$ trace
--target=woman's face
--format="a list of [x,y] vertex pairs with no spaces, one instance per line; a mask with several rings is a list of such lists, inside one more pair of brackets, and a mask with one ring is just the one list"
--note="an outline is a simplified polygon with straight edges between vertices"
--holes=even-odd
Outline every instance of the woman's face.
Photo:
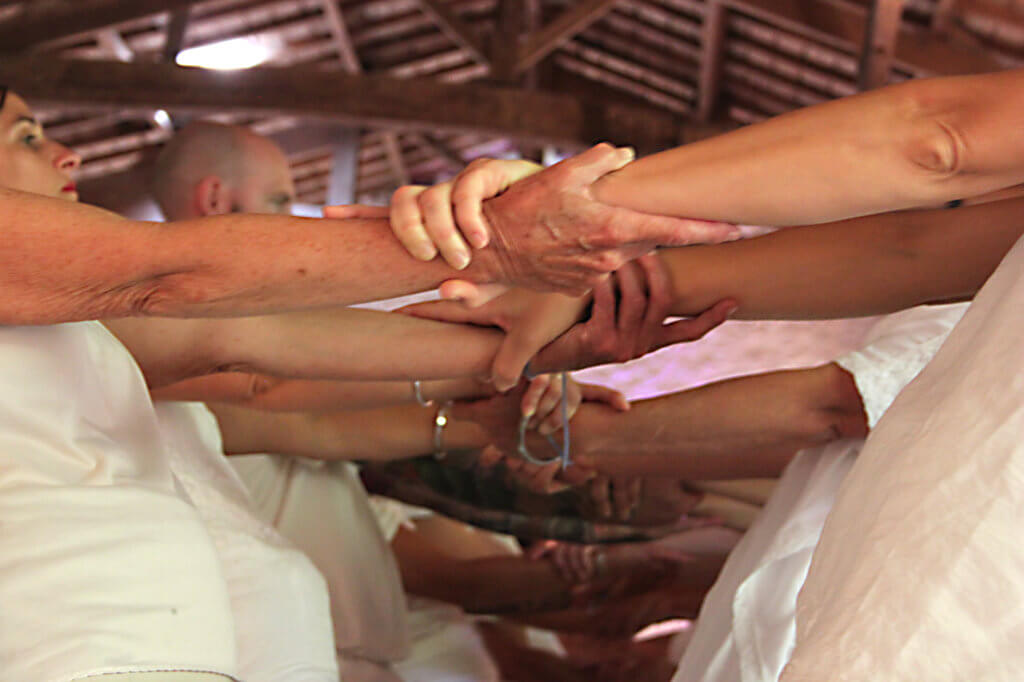
[[0,186],[27,192],[77,201],[78,197],[77,188],[70,174],[81,165],[81,158],[66,147],[44,137],[41,125],[35,120],[30,110],[23,100],[14,93],[8,93],[3,107],[0,111]]

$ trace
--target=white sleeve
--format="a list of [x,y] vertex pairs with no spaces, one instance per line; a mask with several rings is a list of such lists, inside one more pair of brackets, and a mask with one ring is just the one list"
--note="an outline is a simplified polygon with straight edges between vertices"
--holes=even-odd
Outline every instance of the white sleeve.
[[921,306],[885,317],[876,324],[868,334],[864,347],[837,359],[837,363],[853,375],[867,414],[869,427],[873,428],[898,394],[917,375],[936,353],[966,310],[968,303],[936,306]]

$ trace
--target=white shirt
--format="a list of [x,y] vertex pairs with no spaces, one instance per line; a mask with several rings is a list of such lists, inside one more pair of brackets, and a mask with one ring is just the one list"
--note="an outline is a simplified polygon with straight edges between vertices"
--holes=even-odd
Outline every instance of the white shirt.
[[[795,605],[822,528],[840,486],[862,446],[863,439],[848,439],[800,452],[788,466],[766,506],[729,557],[703,606],[692,636],[674,679],[678,681],[731,682],[776,682],[795,644]],[[934,355],[966,309],[966,304],[939,306],[924,306],[881,318],[867,335],[864,348],[840,358],[837,363],[853,375],[870,424],[872,428],[898,393]]]
[[234,631],[226,585],[213,544],[200,517],[176,485],[142,374],[125,348],[97,321],[41,327],[0,327],[0,525],[0,682],[59,682],[107,673],[183,670],[237,675]]
[[1020,682],[1024,668],[1024,546],[1020,536],[1024,511],[1024,238],[1018,242],[982,289],[937,356],[899,396],[874,430],[845,481],[824,529],[797,607],[797,646],[781,679],[787,682],[844,682],[873,680],[926,682]]
[[397,566],[388,542],[380,531],[355,467],[347,462],[326,463],[277,456],[258,455],[230,458],[251,493],[260,517],[271,524],[309,557],[325,577],[329,588],[336,650],[343,656],[385,664],[404,658],[409,650],[405,599]]
[[202,403],[164,403],[155,406],[169,448],[172,468],[204,520],[222,564],[234,615],[240,677],[247,682],[338,682],[339,675],[335,655],[327,584],[311,561],[258,516],[243,483],[224,455],[219,427],[215,418]]

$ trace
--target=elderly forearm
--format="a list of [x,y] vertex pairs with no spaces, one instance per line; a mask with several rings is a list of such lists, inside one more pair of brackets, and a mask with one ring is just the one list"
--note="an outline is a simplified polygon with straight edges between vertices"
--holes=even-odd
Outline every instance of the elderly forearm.
[[1013,199],[952,210],[910,211],[858,218],[826,225],[787,229],[752,239],[718,245],[663,250],[659,254],[672,279],[675,302],[671,312],[681,315],[697,314],[725,297],[735,299],[739,306],[735,316],[747,319],[820,319],[885,314],[928,302],[974,295],[1018,238],[1024,233],[1024,199]]
[[795,111],[721,136],[647,157],[596,183],[594,193],[600,201],[648,212],[762,225],[811,224],[891,210],[939,205],[948,200],[972,196],[1024,181],[1024,134],[1019,123],[1024,113],[1024,69],[991,74],[914,81]]
[[685,479],[747,478],[777,476],[797,450],[843,437],[863,436],[867,428],[861,400],[851,376],[833,363],[812,369],[779,371],[716,382],[694,389],[633,403],[630,412],[618,413],[602,405],[583,405],[571,425],[576,462],[609,474],[638,475],[668,475]]
[[[247,315],[341,305],[430,289],[451,276],[453,271],[440,261],[418,262],[408,255],[383,220],[339,221],[268,216],[229,215],[165,224],[130,221],[89,206],[0,188],[0,225],[5,237],[0,243],[0,285],[6,293],[0,305],[0,324],[38,324],[143,315],[176,316],[181,317]],[[465,277],[479,277],[475,264]]]

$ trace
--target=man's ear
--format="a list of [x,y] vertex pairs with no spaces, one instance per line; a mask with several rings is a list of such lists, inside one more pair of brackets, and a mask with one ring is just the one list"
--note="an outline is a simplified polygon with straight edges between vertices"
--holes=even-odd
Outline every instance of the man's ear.
[[194,200],[198,214],[204,216],[228,214],[231,210],[231,201],[229,195],[229,190],[219,176],[211,175],[203,178],[195,185]]

